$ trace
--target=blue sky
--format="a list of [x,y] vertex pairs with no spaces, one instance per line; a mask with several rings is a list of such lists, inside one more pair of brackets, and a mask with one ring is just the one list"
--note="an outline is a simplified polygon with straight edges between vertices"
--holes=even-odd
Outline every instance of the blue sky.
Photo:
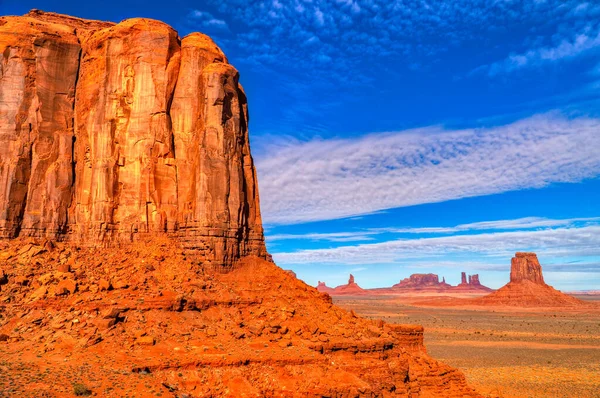
[[519,249],[538,252],[548,282],[561,290],[600,289],[600,3],[592,1],[555,0],[456,0],[450,1],[332,0],[252,1],[233,0],[185,1],[104,1],[0,0],[0,14],[25,14],[31,7],[89,18],[116,21],[139,16],[163,20],[177,29],[182,36],[197,30],[211,35],[238,69],[249,98],[253,152],[258,169],[262,208],[269,249],[279,266],[292,269],[310,285],[321,279],[334,286],[345,282],[350,271],[363,287],[389,286],[414,272],[434,272],[457,284],[461,271],[479,274],[483,283],[496,288],[507,282],[511,255]]

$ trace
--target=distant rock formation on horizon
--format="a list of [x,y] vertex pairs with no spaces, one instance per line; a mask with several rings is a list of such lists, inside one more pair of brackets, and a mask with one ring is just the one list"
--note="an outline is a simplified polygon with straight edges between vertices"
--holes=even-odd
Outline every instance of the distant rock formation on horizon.
[[510,282],[496,291],[486,296],[474,300],[474,303],[482,305],[500,305],[526,307],[533,307],[537,306],[546,307],[578,306],[588,304],[581,300],[563,293],[546,284],[543,279],[542,268],[535,253],[523,252],[517,252],[511,261]]
[[347,295],[364,294],[368,292],[359,286],[355,281],[354,276],[350,273],[348,283],[344,285],[340,285],[334,288],[332,294],[335,295]]
[[479,278],[479,274],[467,275],[465,272],[461,272],[461,283],[455,287],[451,288],[456,291],[473,292],[492,292],[492,289],[481,284]]
[[447,283],[444,277],[440,283],[438,274],[429,273],[427,274],[413,274],[390,287],[367,289],[363,289],[356,283],[352,273],[347,284],[338,286],[334,288],[327,286],[325,282],[319,281],[316,288],[321,292],[327,293],[333,296],[338,295],[365,294],[381,295],[382,294],[395,294],[415,292],[420,292],[441,293],[446,292],[451,293],[455,292],[464,293],[482,293],[494,291],[479,282],[479,275],[477,274],[467,276],[465,272],[462,272],[462,278],[463,282],[457,286],[453,286]]
[[446,283],[444,278],[443,282],[439,283],[439,276],[432,273],[427,274],[413,274],[409,277],[402,280],[399,283],[392,286],[392,289],[414,289],[418,290],[425,289],[447,289],[452,286]]
[[318,281],[318,283],[316,289],[321,292],[324,293],[330,293],[334,291],[334,288],[332,288],[326,285],[326,283],[321,281]]

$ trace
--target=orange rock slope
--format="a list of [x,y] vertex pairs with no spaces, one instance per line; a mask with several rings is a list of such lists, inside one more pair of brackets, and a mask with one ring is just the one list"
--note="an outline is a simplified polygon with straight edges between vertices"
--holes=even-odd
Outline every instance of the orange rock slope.
[[148,241],[127,244],[118,250],[108,249],[75,248],[65,243],[39,243],[21,240],[0,242],[1,257],[6,279],[0,290],[0,386],[0,396],[72,396],[74,383],[80,383],[101,396],[151,396],[157,393],[180,397],[231,396],[334,396],[471,397],[478,396],[466,383],[462,373],[429,357],[423,344],[423,327],[414,325],[396,325],[362,319],[332,304],[329,296],[321,293],[271,263],[255,257],[243,258],[230,273],[215,273],[191,262],[172,239],[154,238]]

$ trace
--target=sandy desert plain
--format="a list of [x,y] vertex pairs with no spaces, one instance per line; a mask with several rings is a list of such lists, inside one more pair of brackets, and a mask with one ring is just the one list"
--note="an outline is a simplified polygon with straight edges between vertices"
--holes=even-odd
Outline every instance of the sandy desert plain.
[[[473,306],[445,307],[424,306],[418,303],[433,295],[425,293],[400,296],[334,296],[334,303],[367,318],[382,319],[387,322],[424,325],[425,345],[429,354],[438,359],[462,370],[471,386],[486,397],[600,397],[600,309],[530,308],[477,307]],[[588,295],[579,295],[580,300],[600,302],[600,296]]]

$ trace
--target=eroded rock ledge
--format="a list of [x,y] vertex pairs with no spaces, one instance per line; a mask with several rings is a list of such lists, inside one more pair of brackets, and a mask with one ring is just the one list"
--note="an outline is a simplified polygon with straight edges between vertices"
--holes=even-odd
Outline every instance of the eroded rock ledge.
[[255,170],[249,148],[247,102],[235,68],[229,64],[224,54],[209,37],[196,32],[180,40],[176,31],[162,22],[138,18],[126,20],[118,24],[86,20],[34,10],[23,17],[0,17],[0,238],[35,236],[93,245],[106,245],[122,240],[130,241],[143,234],[164,233],[176,237],[202,261],[229,266],[238,258],[248,255],[266,257]]

